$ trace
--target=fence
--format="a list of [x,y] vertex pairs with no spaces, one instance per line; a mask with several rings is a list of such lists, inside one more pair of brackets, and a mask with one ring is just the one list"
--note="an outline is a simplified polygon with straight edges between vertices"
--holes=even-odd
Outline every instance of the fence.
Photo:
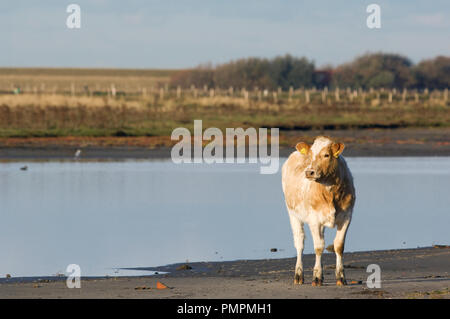
[[333,104],[339,103],[354,104],[367,104],[373,106],[384,104],[400,103],[404,104],[429,102],[447,105],[448,99],[448,89],[442,90],[421,90],[373,89],[366,90],[349,88],[345,89],[336,88],[310,89],[303,88],[297,89],[291,88],[285,92],[280,88],[273,90],[255,88],[251,90],[235,88],[210,88],[206,86],[199,88],[192,86],[187,90],[180,87],[170,88],[168,84],[147,86],[143,85],[130,86],[111,83],[107,85],[83,85],[72,83],[68,86],[48,85],[43,83],[39,85],[31,85],[19,86],[12,84],[0,86],[0,94],[45,94],[79,96],[101,96],[135,98],[152,96],[159,100],[172,99],[229,97],[242,99],[246,101],[266,101],[272,103]]

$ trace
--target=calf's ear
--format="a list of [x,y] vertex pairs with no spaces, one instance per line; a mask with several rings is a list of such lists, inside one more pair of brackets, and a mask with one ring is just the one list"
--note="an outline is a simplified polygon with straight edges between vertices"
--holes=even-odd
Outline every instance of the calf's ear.
[[296,145],[297,152],[298,150],[301,154],[305,155],[309,152],[310,146],[307,144],[303,142],[301,142]]
[[334,157],[336,158],[340,157],[339,156],[343,151],[345,147],[346,146],[342,143],[333,143],[331,149],[332,147],[332,152]]

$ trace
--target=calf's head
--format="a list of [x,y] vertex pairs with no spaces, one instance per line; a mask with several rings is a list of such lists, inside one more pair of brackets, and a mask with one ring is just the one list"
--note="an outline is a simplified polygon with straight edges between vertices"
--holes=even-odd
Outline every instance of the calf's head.
[[325,182],[335,175],[338,165],[338,159],[345,147],[343,143],[337,143],[326,137],[317,137],[312,146],[305,143],[301,142],[296,145],[296,148],[302,155],[307,157],[307,162],[309,163],[305,170],[306,178],[319,182]]

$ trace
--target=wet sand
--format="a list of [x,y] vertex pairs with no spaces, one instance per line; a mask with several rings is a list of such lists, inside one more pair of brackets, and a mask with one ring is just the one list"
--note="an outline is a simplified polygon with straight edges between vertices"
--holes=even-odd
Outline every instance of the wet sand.
[[[298,298],[343,298],[347,299],[370,298],[450,298],[450,246],[365,252],[345,253],[344,260],[348,285],[344,287],[336,287],[334,279],[334,254],[326,253],[323,257],[325,283],[322,287],[311,287],[311,280],[314,255],[304,255],[305,285],[294,285],[292,280],[295,258],[276,259],[276,253],[273,254],[275,259],[190,263],[191,269],[180,269],[181,264],[177,264],[159,267],[135,268],[168,272],[169,274],[139,277],[97,278],[82,278],[81,289],[67,289],[64,278],[18,278],[0,279],[0,298],[194,298],[273,298],[277,299]],[[381,268],[381,288],[367,288],[366,281],[369,275],[366,271],[368,264],[378,264]],[[165,289],[155,289],[158,281],[170,287]]]

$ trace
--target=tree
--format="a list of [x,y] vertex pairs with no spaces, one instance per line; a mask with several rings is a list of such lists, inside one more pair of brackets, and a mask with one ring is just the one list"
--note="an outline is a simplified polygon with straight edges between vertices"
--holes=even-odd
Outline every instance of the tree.
[[415,76],[416,82],[416,87],[418,88],[441,89],[450,88],[450,57],[440,56],[435,58],[422,61],[416,66],[415,66],[413,71]]
[[211,65],[201,65],[193,69],[183,70],[174,74],[169,82],[173,86],[179,86],[184,88],[188,88],[192,85],[199,87],[206,85],[210,87],[214,86],[214,70]]
[[295,88],[303,87],[310,87],[314,85],[314,64],[305,58],[296,58],[289,55],[279,56],[273,59],[270,64],[270,72],[273,82],[278,86],[285,90],[289,89],[291,86]]
[[215,71],[214,80],[217,87],[228,87],[232,86],[238,88],[254,89],[254,87],[265,88],[270,88],[274,86],[273,80],[270,77],[269,72],[270,64],[267,59],[255,58],[248,58],[244,59],[241,59],[218,66]]
[[376,88],[385,87],[392,88],[396,87],[401,88],[413,85],[414,79],[411,70],[412,63],[408,58],[397,54],[373,53],[375,54],[367,54],[360,57],[350,63],[337,67],[334,73],[333,82],[334,86],[347,87],[361,87],[366,89],[371,87]]

